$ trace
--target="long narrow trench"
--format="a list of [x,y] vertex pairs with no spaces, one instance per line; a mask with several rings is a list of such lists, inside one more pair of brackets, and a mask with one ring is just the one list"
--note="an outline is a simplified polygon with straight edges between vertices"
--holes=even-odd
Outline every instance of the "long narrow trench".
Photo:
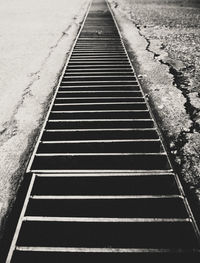
[[57,91],[40,137],[29,165],[28,170],[32,177],[24,204],[13,239],[7,259],[7,263],[39,262],[126,262],[177,262],[188,259],[192,262],[198,262],[200,249],[200,238],[199,231],[177,175],[173,171],[156,125],[132,67],[118,30],[108,5],[104,0],[93,0],[81,30],[74,45],[70,58],[66,66]]

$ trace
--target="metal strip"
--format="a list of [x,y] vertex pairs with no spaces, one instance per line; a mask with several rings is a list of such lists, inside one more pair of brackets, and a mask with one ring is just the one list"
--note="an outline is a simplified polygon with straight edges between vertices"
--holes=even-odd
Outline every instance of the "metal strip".
[[142,248],[97,248],[77,247],[32,247],[18,246],[17,245],[16,250],[26,252],[57,252],[66,253],[64,252],[73,253],[145,253],[146,254],[151,253],[149,254],[156,253],[160,254],[165,253],[183,253],[183,252],[187,253],[191,253],[200,252],[200,250],[198,249],[166,249]]
[[91,200],[95,199],[99,200],[112,199],[171,199],[178,198],[182,199],[184,198],[180,195],[87,195],[89,196],[85,195],[34,195],[29,198],[34,199],[53,200],[69,200],[73,199],[84,200]]
[[23,220],[26,210],[28,204],[32,189],[35,179],[35,174],[33,174],[31,180],[26,196],[23,206],[18,222],[14,235],[10,248],[8,254],[6,261],[6,263],[10,263],[11,261],[12,256],[15,249],[18,236],[23,222]]
[[174,223],[191,222],[191,218],[118,218],[90,217],[63,217],[51,216],[53,217],[45,216],[27,216],[23,218],[23,221],[40,222],[97,222],[120,223],[168,223]]
[[56,143],[54,144],[67,143],[72,143],[70,144],[79,143],[110,143],[116,142],[118,143],[123,142],[121,143],[128,142],[139,142],[137,143],[144,142],[160,142],[160,140],[158,139],[117,139],[119,140],[115,139],[111,140],[106,139],[104,140],[74,140],[58,141],[52,141],[42,140],[41,143],[44,144],[49,144]]
[[70,169],[53,169],[49,170],[47,169],[43,170],[37,169],[32,169],[31,172],[34,173],[59,173],[57,174],[65,173],[69,173],[73,174],[74,173],[81,173],[85,174],[94,173],[120,173],[118,172],[127,173],[125,172],[138,173],[138,174],[142,173],[146,174],[147,172],[150,174],[157,174],[170,173],[174,171],[172,169],[160,170],[133,170],[129,169],[125,170],[116,169],[118,170],[110,169],[106,169],[108,170],[102,169],[97,170],[91,169],[92,170],[83,169],[85,170],[78,169],[74,170]]

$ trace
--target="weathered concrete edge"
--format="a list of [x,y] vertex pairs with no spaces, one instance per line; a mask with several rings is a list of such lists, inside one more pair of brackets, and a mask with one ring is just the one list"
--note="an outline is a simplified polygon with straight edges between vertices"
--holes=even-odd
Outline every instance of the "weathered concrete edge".
[[193,121],[187,109],[187,99],[177,85],[175,79],[176,77],[173,73],[173,69],[170,64],[162,62],[159,57],[155,56],[150,47],[151,43],[141,32],[139,28],[133,23],[129,17],[129,14],[123,12],[115,7],[115,2],[109,1],[119,27],[129,55],[134,66],[136,72],[139,77],[141,85],[149,100],[153,113],[157,120],[161,131],[164,135],[168,150],[169,150],[174,160],[175,167],[183,179],[183,183],[185,183],[193,202],[194,199],[194,209],[196,209],[197,216],[200,217],[200,190],[198,186],[199,178],[199,174],[198,169],[189,171],[188,166],[192,164],[195,168],[198,164],[194,165],[199,155],[188,156],[187,149],[191,150],[191,144],[199,134],[194,132],[190,142],[190,135],[191,127],[193,127]]

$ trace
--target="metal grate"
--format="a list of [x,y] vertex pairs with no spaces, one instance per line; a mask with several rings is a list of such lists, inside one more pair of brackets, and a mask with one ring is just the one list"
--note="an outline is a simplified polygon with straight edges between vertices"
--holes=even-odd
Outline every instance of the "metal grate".
[[199,232],[178,178],[171,166],[156,125],[125,50],[120,34],[108,5],[104,0],[93,0],[63,73],[59,86],[28,168],[28,172],[33,175],[7,259],[7,263],[26,262],[103,262],[146,262],[150,260],[154,262],[173,262],[187,258],[193,262],[199,258]]

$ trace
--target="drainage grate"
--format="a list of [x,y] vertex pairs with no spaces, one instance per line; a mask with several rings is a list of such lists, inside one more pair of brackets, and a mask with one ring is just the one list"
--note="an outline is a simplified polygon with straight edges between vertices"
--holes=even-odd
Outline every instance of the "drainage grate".
[[33,175],[21,214],[6,262],[67,262],[102,262],[102,260],[120,262],[146,262],[150,260],[154,262],[165,262],[183,260],[187,258],[195,262],[199,257],[199,232],[178,178],[173,171],[156,126],[129,60],[117,27],[109,8],[104,0],[93,0],[88,13],[75,43],[69,60],[63,73],[60,83],[43,129],[29,165],[28,172]]

